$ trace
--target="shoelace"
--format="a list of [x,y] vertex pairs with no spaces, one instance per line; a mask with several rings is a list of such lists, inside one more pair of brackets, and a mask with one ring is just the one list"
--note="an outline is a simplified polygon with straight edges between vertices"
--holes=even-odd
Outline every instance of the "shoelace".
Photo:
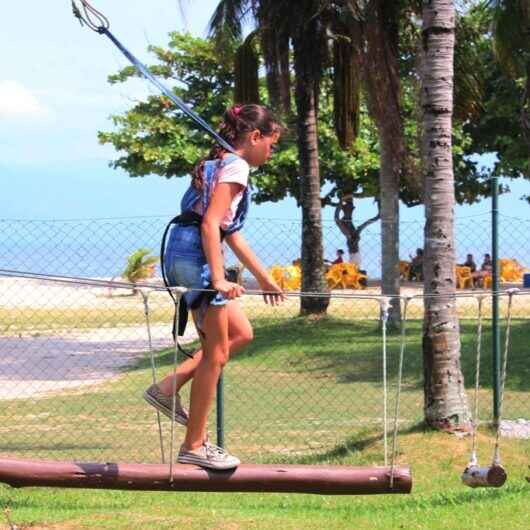
[[225,458],[229,455],[228,454],[224,449],[209,442],[210,441],[205,441],[204,444],[207,456],[210,457],[221,457]]

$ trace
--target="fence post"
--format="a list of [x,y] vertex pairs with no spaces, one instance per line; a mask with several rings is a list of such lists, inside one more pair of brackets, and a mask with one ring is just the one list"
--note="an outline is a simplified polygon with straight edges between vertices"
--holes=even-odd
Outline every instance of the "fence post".
[[217,441],[217,445],[222,448],[224,447],[224,405],[223,392],[224,388],[223,381],[223,373],[222,370],[217,384],[216,403],[216,413]]
[[498,226],[499,222],[498,215],[498,201],[499,189],[497,176],[493,176],[492,179],[492,355],[493,417],[493,422],[496,427],[499,421],[500,401],[500,367],[501,363],[500,352],[499,308],[499,266],[498,243]]

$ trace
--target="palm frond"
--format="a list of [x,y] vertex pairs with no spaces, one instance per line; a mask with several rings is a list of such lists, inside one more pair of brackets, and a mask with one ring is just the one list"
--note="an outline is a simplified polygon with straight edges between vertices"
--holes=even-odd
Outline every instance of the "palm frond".
[[466,17],[457,17],[454,61],[455,79],[454,98],[454,112],[455,118],[462,121],[479,116],[483,109],[482,105],[484,94],[483,95],[484,82],[483,78],[482,57],[478,51],[478,42],[481,37],[481,32],[472,24],[468,24]]
[[208,24],[209,36],[218,39],[218,38],[227,37],[236,40],[240,40],[242,36],[242,26],[241,22],[245,14],[249,4],[249,0],[221,0],[217,6]]
[[494,39],[494,52],[498,62],[508,74],[515,77],[524,75],[524,55],[530,53],[530,6],[527,0],[490,0],[487,4],[491,11],[493,21],[492,28]]
[[260,103],[259,90],[259,75],[258,77],[259,61],[255,46],[255,40],[256,32],[252,32],[245,40],[238,49],[236,53],[235,66],[235,80],[234,103]]
[[360,114],[360,63],[359,50],[354,47],[349,39],[339,38],[334,41],[334,77],[333,82],[334,104],[334,124],[340,146],[345,150],[352,149],[355,140],[359,132]]
[[127,265],[122,275],[124,278],[133,283],[141,279],[144,279],[152,277],[154,273],[154,265],[158,262],[159,258],[155,256],[149,256],[152,250],[145,248],[140,248],[133,252],[127,259]]

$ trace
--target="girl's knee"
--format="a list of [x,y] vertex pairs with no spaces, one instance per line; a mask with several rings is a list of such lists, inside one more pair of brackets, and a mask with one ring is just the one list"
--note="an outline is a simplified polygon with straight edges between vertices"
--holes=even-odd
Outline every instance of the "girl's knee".
[[212,365],[216,368],[221,368],[221,369],[225,366],[228,361],[229,357],[229,353],[228,348],[217,348],[212,352],[210,354],[205,356],[205,361]]
[[254,333],[252,328],[248,327],[241,335],[240,339],[243,345],[245,346],[251,343],[254,339]]

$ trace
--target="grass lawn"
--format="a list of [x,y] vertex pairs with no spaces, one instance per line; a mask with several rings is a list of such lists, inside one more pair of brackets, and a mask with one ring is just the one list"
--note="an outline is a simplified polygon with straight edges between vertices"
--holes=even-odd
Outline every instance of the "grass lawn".
[[[509,474],[507,484],[500,490],[472,490],[460,484],[459,477],[468,460],[471,440],[423,430],[419,423],[422,415],[421,323],[413,320],[409,325],[400,424],[398,461],[412,465],[414,484],[411,496],[343,497],[272,494],[140,493],[79,490],[17,490],[0,485],[0,505],[10,507],[12,520],[20,527],[75,529],[92,528],[127,529],[162,528],[283,528],[528,528],[530,485],[524,481],[530,461],[530,440],[502,440],[503,462]],[[381,354],[380,333],[376,321],[332,317],[319,320],[262,317],[254,319],[256,339],[249,349],[232,360],[225,371],[226,445],[246,462],[339,463],[358,465],[380,464],[383,460]],[[143,401],[140,395],[151,379],[147,356],[133,369],[108,382],[38,399],[0,401],[0,455],[71,460],[156,462],[160,460],[157,431],[152,410]],[[530,417],[530,364],[528,360],[529,320],[514,320],[505,403],[507,418]],[[474,383],[475,323],[463,321],[462,326],[462,364],[469,396]],[[483,343],[481,418],[488,418],[491,409],[489,336],[486,331]],[[494,436],[485,425],[479,433],[479,454],[484,465],[492,459]],[[388,348],[391,391],[390,410],[392,410],[399,337],[391,335]],[[161,351],[156,360],[160,376],[171,368],[172,351]],[[165,441],[169,443],[169,422],[164,420]],[[183,437],[179,429],[177,443]]]

